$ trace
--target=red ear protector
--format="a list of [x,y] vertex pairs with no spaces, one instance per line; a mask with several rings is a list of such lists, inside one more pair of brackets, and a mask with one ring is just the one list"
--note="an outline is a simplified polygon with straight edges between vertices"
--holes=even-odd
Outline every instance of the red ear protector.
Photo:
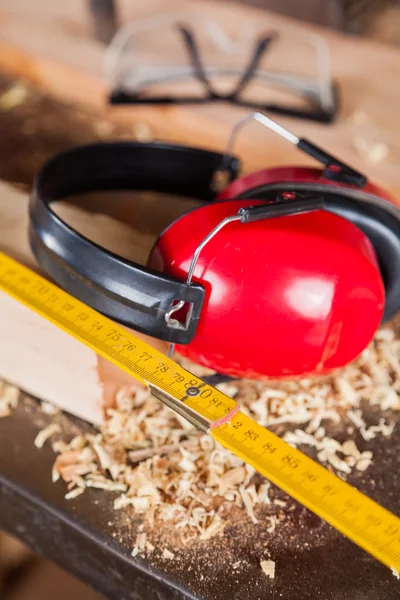
[[[266,170],[234,180],[238,164],[234,157],[180,146],[148,144],[103,144],[76,149],[55,157],[42,170],[37,179],[31,201],[31,245],[39,261],[58,283],[89,304],[120,322],[175,344],[180,353],[221,373],[247,377],[274,377],[322,373],[343,365],[357,356],[369,342],[383,318],[388,319],[400,308],[400,213],[387,194],[368,183],[363,176],[305,140],[300,140],[268,119],[262,117],[302,149],[324,163],[325,170],[295,168]],[[90,189],[149,189],[196,197],[208,203],[187,213],[171,224],[154,245],[147,270],[100,248],[75,232],[51,211],[50,202]],[[213,202],[212,183],[221,168],[233,182]]]

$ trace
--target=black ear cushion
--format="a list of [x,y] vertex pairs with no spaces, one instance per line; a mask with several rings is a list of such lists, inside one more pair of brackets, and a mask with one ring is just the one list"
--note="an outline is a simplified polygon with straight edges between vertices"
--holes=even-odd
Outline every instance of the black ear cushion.
[[400,222],[391,212],[386,211],[384,207],[357,200],[344,199],[337,196],[330,196],[328,205],[330,211],[347,219],[352,222],[368,236],[372,243],[377,255],[385,287],[386,299],[383,321],[387,321],[397,313],[400,308]]

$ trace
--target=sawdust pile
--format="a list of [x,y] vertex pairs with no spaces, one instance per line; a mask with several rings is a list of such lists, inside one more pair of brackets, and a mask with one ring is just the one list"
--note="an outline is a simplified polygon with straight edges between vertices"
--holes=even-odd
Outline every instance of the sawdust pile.
[[[256,524],[259,507],[270,503],[269,482],[254,473],[253,469],[215,443],[212,438],[198,432],[144,390],[123,389],[117,394],[115,408],[108,410],[106,423],[99,434],[78,435],[68,443],[61,440],[53,441],[53,448],[58,455],[53,468],[53,482],[61,478],[68,484],[67,498],[71,499],[83,493],[88,487],[118,492],[113,504],[117,511],[130,506],[150,529],[155,523],[173,525],[183,543],[196,539],[208,539],[222,531],[229,520],[229,509],[235,505],[245,511],[249,519]],[[376,436],[390,436],[394,426],[390,419],[391,411],[400,411],[400,343],[391,330],[382,330],[357,361],[336,374],[319,380],[306,379],[272,384],[243,380],[218,386],[239,402],[242,410],[256,419],[260,424],[274,428],[290,445],[312,448],[321,462],[344,474],[366,470],[374,459],[367,443]],[[151,553],[154,547],[141,529],[133,553]],[[386,417],[380,416],[376,423],[365,422],[365,407],[376,406]],[[327,433],[332,427],[348,437],[342,443]],[[364,441],[362,451],[352,440],[357,429]],[[268,524],[270,532],[274,530],[276,523],[272,515]]]
[[[79,435],[66,442],[59,425],[51,424],[38,434],[34,444],[39,448],[50,442],[58,456],[53,467],[53,482],[62,479],[67,483],[66,499],[80,496],[88,487],[115,492],[114,505],[117,512],[127,507],[142,519],[145,527],[149,532],[154,524],[173,526],[183,544],[195,539],[206,540],[221,532],[229,521],[230,510],[239,508],[255,524],[260,517],[262,507],[271,503],[270,484],[250,467],[215,443],[212,438],[200,433],[144,390],[120,389],[116,397],[115,407],[108,410],[106,423],[99,433]],[[378,332],[373,342],[354,363],[326,378],[270,383],[241,380],[217,386],[240,403],[242,411],[274,430],[289,443],[311,453],[343,477],[353,470],[364,472],[375,459],[367,444],[377,436],[390,436],[394,427],[394,411],[400,411],[400,342],[388,328]],[[0,381],[0,417],[8,417],[17,406],[20,392],[15,386]],[[141,526],[133,553],[151,553],[154,548]],[[272,515],[265,517],[265,510],[262,519],[268,519],[267,527],[271,533],[279,521]],[[45,403],[42,412],[52,415],[58,410]],[[371,419],[369,407],[375,407],[373,423]],[[357,447],[355,437],[363,441]],[[200,376],[199,367],[195,366],[196,373]],[[281,506],[284,502],[274,499]]]

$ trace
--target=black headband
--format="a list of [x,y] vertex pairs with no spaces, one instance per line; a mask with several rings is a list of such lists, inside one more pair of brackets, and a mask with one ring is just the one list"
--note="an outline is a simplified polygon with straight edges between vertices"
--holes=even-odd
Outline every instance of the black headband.
[[[116,321],[158,338],[174,343],[187,344],[194,338],[206,290],[199,284],[188,285],[179,280],[135,263],[106,250],[82,236],[59,218],[52,210],[50,204],[72,195],[95,190],[146,190],[193,198],[207,202],[213,200],[212,180],[222,163],[227,160],[229,182],[236,177],[240,162],[234,157],[195,148],[162,143],[147,143],[115,142],[78,147],[57,155],[44,164],[35,181],[30,202],[30,242],[35,256],[40,264],[58,284],[79,299]],[[192,306],[186,329],[171,328],[166,321],[166,316],[178,299],[188,303]]]

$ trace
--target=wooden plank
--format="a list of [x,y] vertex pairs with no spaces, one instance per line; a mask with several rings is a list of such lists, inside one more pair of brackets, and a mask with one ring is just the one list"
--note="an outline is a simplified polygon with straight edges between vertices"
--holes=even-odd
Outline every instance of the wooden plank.
[[[8,342],[0,344],[0,376],[16,384],[27,392],[44,400],[50,401],[69,412],[96,424],[102,422],[105,407],[110,404],[117,389],[124,385],[139,385],[134,380],[70,336],[4,293],[0,293],[0,337]],[[153,241],[153,236],[136,231],[114,219],[101,214],[91,214],[77,207],[64,205],[59,213],[72,224],[79,223],[79,230],[91,239],[123,254],[144,263]],[[35,260],[31,253],[27,237],[28,225],[27,196],[0,181],[0,249],[29,267],[38,270]],[[137,334],[162,350],[168,349],[165,343]]]
[[[312,139],[368,174],[373,179],[400,195],[400,173],[397,167],[400,156],[397,134],[400,124],[400,86],[396,85],[400,53],[398,49],[382,46],[370,41],[356,39],[310,25],[300,25],[288,19],[249,7],[222,3],[150,0],[145,3],[119,2],[120,18],[125,22],[153,14],[193,10],[200,16],[218,20],[234,33],[242,26],[253,25],[256,31],[278,30],[286,35],[299,30],[310,33],[323,33],[331,49],[333,74],[340,84],[341,110],[337,123],[331,126],[297,120],[279,119],[299,134]],[[20,0],[19,11],[7,12],[7,7],[13,6],[11,0],[4,0],[4,12],[0,14],[0,67],[14,74],[24,76],[53,95],[66,101],[84,104],[113,120],[122,123],[144,122],[150,126],[154,136],[219,149],[223,148],[233,124],[246,113],[246,109],[222,105],[163,107],[106,107],[107,86],[101,74],[104,47],[90,37],[90,22],[80,3],[74,1],[63,13],[60,7],[54,8],[43,0],[36,0],[41,11],[22,13]],[[312,162],[273,134],[253,124],[238,140],[237,150],[244,159],[245,170],[283,164]],[[272,57],[274,66],[300,73],[310,57],[306,48],[277,44]],[[388,154],[382,161],[372,150],[381,144]]]

